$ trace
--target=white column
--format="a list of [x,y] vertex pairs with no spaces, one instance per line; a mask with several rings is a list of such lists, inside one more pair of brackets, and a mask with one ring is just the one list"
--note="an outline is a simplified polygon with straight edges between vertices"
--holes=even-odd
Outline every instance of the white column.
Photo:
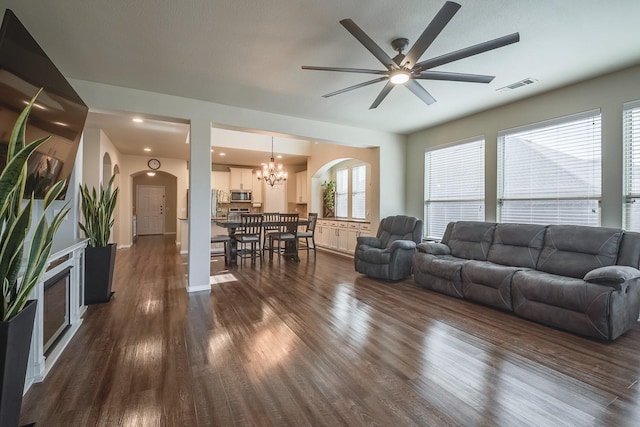
[[191,121],[190,138],[189,185],[190,192],[189,211],[189,243],[188,292],[210,291],[209,278],[210,274],[210,246],[211,224],[211,160],[210,145],[212,128],[210,121],[196,119]]

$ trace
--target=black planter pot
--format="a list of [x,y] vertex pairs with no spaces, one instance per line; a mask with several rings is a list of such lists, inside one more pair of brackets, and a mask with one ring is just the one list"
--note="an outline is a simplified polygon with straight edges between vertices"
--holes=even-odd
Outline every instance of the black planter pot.
[[85,247],[85,294],[84,296],[85,304],[93,304],[109,302],[113,293],[111,292],[116,253],[116,244],[110,244],[105,247]]
[[0,426],[7,427],[18,426],[27,367],[34,322],[36,311],[37,301],[31,299],[21,312],[8,321],[0,322]]

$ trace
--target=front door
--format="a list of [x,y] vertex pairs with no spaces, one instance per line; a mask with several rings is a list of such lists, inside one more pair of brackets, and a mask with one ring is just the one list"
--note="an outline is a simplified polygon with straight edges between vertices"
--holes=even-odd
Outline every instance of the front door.
[[136,213],[136,217],[137,235],[164,234],[164,229],[165,192],[165,186],[137,185]]

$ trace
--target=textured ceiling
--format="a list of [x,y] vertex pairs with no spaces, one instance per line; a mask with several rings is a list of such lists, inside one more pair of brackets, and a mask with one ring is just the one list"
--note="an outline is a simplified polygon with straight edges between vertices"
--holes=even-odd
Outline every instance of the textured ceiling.
[[[390,40],[406,36],[412,44],[439,10],[445,1],[405,0],[371,0],[367,1],[241,0],[178,1],[172,0],[101,1],[97,0],[0,0],[0,6],[12,9],[67,77],[193,98],[281,114],[405,134],[493,106],[499,105],[640,62],[640,24],[640,0],[617,0],[609,3],[599,0],[461,0],[462,7],[423,56],[423,60],[517,31],[522,36],[519,43],[442,66],[436,70],[496,75],[491,84],[428,81],[422,83],[438,101],[428,107],[404,87],[395,88],[375,111],[368,108],[383,86],[383,82],[326,99],[320,95],[371,79],[369,75],[300,70],[301,65],[334,66],[383,69],[376,59],[339,24],[340,19],[351,18],[391,56]],[[497,92],[499,88],[529,77],[539,80],[535,84],[508,92]]]

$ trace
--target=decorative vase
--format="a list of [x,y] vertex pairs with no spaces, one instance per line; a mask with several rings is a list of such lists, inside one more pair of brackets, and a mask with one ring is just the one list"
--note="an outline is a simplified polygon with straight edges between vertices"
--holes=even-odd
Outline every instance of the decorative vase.
[[37,300],[29,300],[21,312],[8,321],[0,322],[0,426],[14,427],[19,425],[19,420],[30,348],[37,305]]
[[85,247],[85,297],[84,295],[85,304],[93,304],[109,302],[112,296],[112,285],[116,254],[116,244],[110,244],[104,247]]

